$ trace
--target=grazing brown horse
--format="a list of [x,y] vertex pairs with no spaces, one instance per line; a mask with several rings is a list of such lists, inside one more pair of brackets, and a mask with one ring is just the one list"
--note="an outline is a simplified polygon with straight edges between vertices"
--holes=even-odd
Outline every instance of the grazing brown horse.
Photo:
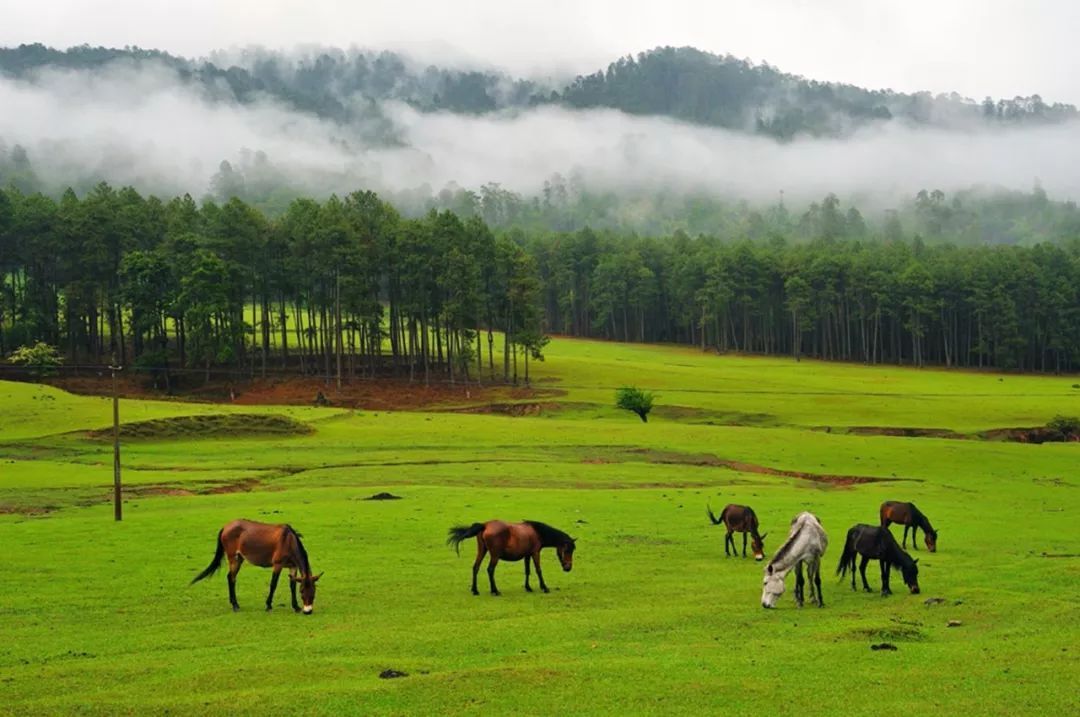
[[936,552],[936,545],[938,533],[931,525],[929,520],[913,503],[892,501],[885,501],[880,508],[880,525],[887,529],[891,522],[904,525],[904,533],[902,543],[902,547],[906,548],[906,542],[909,528],[910,530],[914,549],[917,549],[916,534],[919,528],[923,528],[926,547],[931,553]]
[[768,533],[762,535],[758,533],[758,523],[757,516],[749,506],[730,504],[723,509],[718,519],[712,512],[711,507],[707,507],[708,516],[713,525],[725,524],[727,530],[725,541],[725,556],[739,555],[733,536],[733,532],[743,532],[743,545],[742,556],[746,558],[747,538],[747,533],[752,537],[751,546],[754,559],[760,562],[764,557],[764,539]]
[[315,585],[322,575],[312,576],[308,555],[300,539],[300,534],[287,524],[268,524],[240,519],[227,524],[219,532],[215,555],[209,566],[192,580],[192,584],[214,574],[220,567],[223,557],[227,556],[229,564],[228,583],[229,599],[234,611],[239,610],[235,592],[236,576],[242,564],[246,560],[257,566],[273,568],[268,597],[266,601],[266,611],[272,610],[272,602],[281,570],[289,568],[292,605],[294,611],[301,612],[301,607],[297,601],[296,590],[299,583],[303,602],[302,613],[312,614],[316,590]]
[[453,546],[460,554],[460,543],[471,537],[477,537],[477,554],[472,571],[472,594],[478,595],[477,575],[484,556],[490,551],[490,557],[487,569],[492,595],[500,595],[494,579],[495,568],[500,560],[512,561],[525,560],[525,591],[532,592],[529,582],[530,576],[530,558],[535,567],[541,590],[545,593],[549,592],[543,577],[540,564],[540,553],[543,548],[555,547],[561,564],[565,573],[571,570],[576,541],[566,533],[538,521],[526,521],[514,524],[494,520],[483,523],[475,523],[470,526],[459,526],[450,528],[447,544]]

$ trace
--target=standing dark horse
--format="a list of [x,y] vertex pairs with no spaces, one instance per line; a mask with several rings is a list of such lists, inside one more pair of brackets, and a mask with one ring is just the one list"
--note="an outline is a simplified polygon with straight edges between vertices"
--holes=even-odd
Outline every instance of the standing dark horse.
[[215,555],[209,566],[192,580],[192,584],[212,575],[219,569],[223,558],[227,556],[229,564],[228,583],[230,603],[234,611],[240,610],[235,594],[236,576],[245,559],[256,566],[274,568],[266,601],[266,611],[272,610],[272,602],[282,568],[289,568],[292,605],[294,611],[301,612],[296,595],[297,584],[301,586],[302,610],[303,614],[312,614],[316,590],[315,584],[323,574],[312,576],[308,555],[300,539],[300,534],[287,524],[266,524],[240,519],[226,524],[219,532]]
[[707,506],[707,513],[710,520],[714,525],[724,524],[727,529],[725,540],[725,556],[738,555],[738,551],[733,536],[733,532],[743,532],[743,537],[742,557],[746,557],[747,541],[747,533],[752,537],[751,546],[754,559],[760,562],[764,557],[764,546],[763,542],[768,533],[761,535],[758,531],[758,519],[752,508],[743,505],[729,504],[723,510],[718,518],[711,512],[711,507]]
[[906,543],[909,527],[911,531],[911,536],[914,549],[917,549],[916,533],[919,528],[923,529],[926,547],[931,552],[936,552],[936,545],[938,533],[931,525],[926,515],[919,511],[913,503],[892,501],[885,501],[880,508],[880,524],[887,529],[890,523],[904,524],[902,547],[906,548]]
[[913,560],[900,546],[887,528],[862,524],[858,524],[849,529],[836,574],[844,576],[850,568],[852,589],[856,590],[855,577],[855,563],[857,554],[863,556],[859,567],[864,591],[871,592],[866,576],[866,565],[872,559],[879,559],[882,586],[881,593],[883,597],[892,594],[889,585],[890,570],[898,568],[901,572],[905,583],[913,594],[919,593],[917,560]]
[[573,555],[576,545],[575,539],[563,532],[541,522],[529,521],[513,524],[494,520],[483,523],[475,523],[470,526],[459,526],[450,528],[447,544],[453,546],[460,553],[460,543],[471,537],[477,537],[477,554],[472,571],[472,594],[478,595],[477,576],[481,563],[486,553],[491,553],[487,569],[492,595],[499,595],[494,576],[496,566],[500,560],[516,561],[525,559],[525,591],[532,592],[529,582],[530,574],[530,557],[535,567],[541,590],[545,593],[549,592],[543,577],[540,564],[540,553],[543,548],[555,547],[564,571],[569,572],[572,568]]

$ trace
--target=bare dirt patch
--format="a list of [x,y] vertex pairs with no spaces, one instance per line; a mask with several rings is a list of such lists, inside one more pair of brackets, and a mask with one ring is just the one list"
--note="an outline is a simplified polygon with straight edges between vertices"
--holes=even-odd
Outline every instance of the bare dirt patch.
[[[145,375],[126,373],[118,376],[119,395],[124,398],[167,399],[243,405],[315,405],[316,397],[322,393],[328,405],[353,409],[386,410],[418,410],[466,404],[477,404],[516,401],[565,395],[565,391],[556,389],[506,385],[497,383],[482,386],[475,384],[451,384],[441,380],[426,386],[420,381],[410,381],[397,378],[346,378],[341,389],[337,389],[334,381],[323,378],[286,375],[262,378],[215,379],[196,386],[177,388],[170,394],[147,381]],[[87,395],[111,395],[111,380],[107,372],[101,371],[79,376],[68,375],[51,379],[47,383],[73,393]]]
[[640,448],[630,450],[629,453],[642,456],[646,461],[654,463],[717,467],[742,472],[795,478],[839,486],[848,486],[858,484],[904,480],[915,480],[911,479],[848,475],[823,474],[780,469],[749,463],[721,458],[712,454],[699,453],[695,454]]

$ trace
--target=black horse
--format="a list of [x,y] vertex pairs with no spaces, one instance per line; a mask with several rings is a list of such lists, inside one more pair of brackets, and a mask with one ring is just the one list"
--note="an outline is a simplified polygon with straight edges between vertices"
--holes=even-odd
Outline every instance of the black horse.
[[917,560],[913,560],[900,546],[887,528],[862,524],[858,524],[849,529],[836,574],[844,576],[850,568],[852,589],[856,590],[855,577],[855,568],[856,554],[862,555],[862,559],[859,568],[865,592],[872,592],[866,578],[866,565],[872,559],[879,559],[882,585],[881,592],[883,597],[892,594],[889,585],[889,578],[891,569],[900,569],[905,583],[913,594],[919,593]]

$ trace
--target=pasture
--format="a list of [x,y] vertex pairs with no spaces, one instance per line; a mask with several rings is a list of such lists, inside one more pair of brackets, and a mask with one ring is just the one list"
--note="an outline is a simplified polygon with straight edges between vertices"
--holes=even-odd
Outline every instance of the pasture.
[[[821,713],[1025,714],[1074,712],[1080,672],[1080,529],[1080,445],[881,435],[882,428],[938,429],[972,435],[990,429],[1041,425],[1057,414],[1080,415],[1077,378],[1018,376],[709,355],[689,349],[555,339],[531,372],[543,395],[525,400],[528,411],[460,402],[409,412],[123,401],[124,421],[203,416],[172,432],[169,423],[145,424],[124,443],[125,518],[111,521],[111,443],[90,432],[110,422],[110,402],[41,386],[0,382],[0,568],[8,578],[0,600],[0,713],[405,714],[513,711],[529,714]],[[754,506],[771,556],[799,510],[816,512],[830,538],[823,566],[824,609],[793,606],[793,575],[776,611],[760,608],[762,563],[723,556],[723,529],[708,524],[706,504],[718,511],[730,501]],[[239,613],[230,612],[223,573],[190,587],[187,582],[211,560],[218,528],[238,516],[296,526],[322,579],[312,617],[293,614],[283,581],[270,614],[262,609],[271,572],[245,565],[238,577]],[[940,531],[938,553],[918,552],[922,595],[910,595],[896,574],[891,598],[856,592],[833,576],[848,526],[875,522],[881,501],[914,500]],[[475,541],[464,542],[460,558],[443,543],[449,526],[496,518],[544,520],[579,539],[572,573],[562,573],[551,550],[542,555],[550,594],[524,593],[522,563],[499,564],[499,598],[468,593]],[[626,383],[656,391],[658,405],[647,424],[610,406],[615,388]],[[238,430],[234,414],[286,415],[274,431]],[[364,500],[386,490],[402,500]],[[408,674],[383,680],[386,669]]]

